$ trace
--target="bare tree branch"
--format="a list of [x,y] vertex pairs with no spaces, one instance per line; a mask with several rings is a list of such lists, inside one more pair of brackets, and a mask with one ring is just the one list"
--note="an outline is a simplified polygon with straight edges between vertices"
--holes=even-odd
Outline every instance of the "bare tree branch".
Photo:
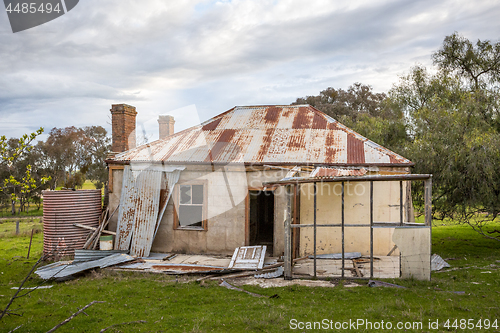
[[11,333],[15,331],[24,325],[20,325],[18,326],[12,330],[7,333]]
[[82,313],[86,309],[94,304],[99,303],[106,303],[103,301],[92,301],[92,302],[88,304],[84,307],[78,311],[73,314],[65,320],[57,325],[55,327],[45,333],[51,333],[63,325],[67,323],[79,314]]
[[18,289],[14,295],[10,300],[6,307],[0,315],[0,320],[4,317],[8,310],[11,305],[16,298],[24,296],[25,295],[19,296],[18,296],[21,291],[24,284],[28,279],[39,264],[39,263],[45,259],[45,256],[42,255],[33,266],[30,271],[22,282]]

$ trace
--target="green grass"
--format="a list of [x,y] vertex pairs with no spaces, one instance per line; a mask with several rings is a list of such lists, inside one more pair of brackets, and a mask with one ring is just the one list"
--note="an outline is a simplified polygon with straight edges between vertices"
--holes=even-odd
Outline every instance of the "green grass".
[[[473,319],[475,323],[480,319],[500,320],[500,288],[498,283],[500,262],[500,242],[485,239],[465,226],[439,225],[433,228],[433,252],[439,254],[444,258],[454,258],[447,261],[458,270],[442,273],[433,273],[431,282],[408,280],[385,280],[408,287],[405,289],[357,287],[314,288],[297,286],[263,289],[253,286],[244,286],[246,290],[266,296],[277,294],[279,298],[255,298],[247,294],[219,287],[215,281],[203,285],[195,282],[183,283],[183,279],[165,275],[116,272],[105,270],[88,274],[75,280],[58,283],[48,282],[53,288],[36,290],[28,296],[16,300],[10,310],[23,316],[10,315],[0,320],[0,331],[9,331],[22,324],[16,332],[45,332],[90,302],[95,300],[107,302],[93,305],[85,311],[88,315],[81,314],[60,328],[57,332],[96,332],[111,325],[142,320],[147,322],[117,326],[107,332],[273,332],[293,331],[288,327],[291,319],[305,322],[322,320],[345,321],[363,319],[373,321],[408,322],[419,321],[423,322],[423,330],[408,330],[404,332],[448,332],[442,326],[437,330],[430,330],[427,322],[438,320],[442,324],[448,319]],[[26,260],[29,236],[12,236],[12,227],[3,222],[0,227],[5,228],[5,236],[0,238],[0,307],[4,307],[15,291],[11,287],[18,286],[37,258]],[[42,235],[38,233],[34,235],[33,255],[41,255]],[[42,281],[33,276],[28,282],[28,286],[34,286]],[[466,332],[499,332],[497,329],[484,330],[474,329]],[[360,329],[350,331],[363,332],[376,331]],[[33,227],[28,225],[21,230],[29,230]],[[456,294],[455,291],[462,291],[466,294]],[[491,227],[500,228],[500,223]]]
[[[76,189],[81,189],[85,190],[90,189],[96,189],[95,185],[90,180],[86,180],[83,184],[81,188],[76,187],[78,188]],[[58,186],[60,187],[56,187],[56,190],[60,190],[64,187],[62,186]]]
[[87,189],[96,189],[95,185],[89,180],[86,180],[84,184],[82,185],[82,189],[86,190]]
[[0,208],[0,217],[8,217],[6,218],[15,217],[28,217],[32,216],[33,217],[42,216],[43,214],[43,203],[40,208],[41,209],[37,209],[37,206],[34,204],[30,204],[29,211],[27,212],[22,212],[18,213],[19,205],[18,203],[16,206],[16,215],[12,216],[10,206],[6,207],[7,206],[2,206],[2,208]]

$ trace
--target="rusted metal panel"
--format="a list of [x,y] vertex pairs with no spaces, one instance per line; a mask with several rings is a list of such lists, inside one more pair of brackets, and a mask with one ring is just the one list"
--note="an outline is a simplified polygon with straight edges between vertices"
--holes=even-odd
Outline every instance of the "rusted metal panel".
[[249,164],[274,163],[292,164],[353,165],[414,165],[411,161],[363,137],[327,115],[308,105],[291,105],[287,106],[243,106],[234,108],[203,123],[168,137],[117,155],[110,161],[122,162],[133,161],[185,163],[216,163],[225,164],[236,161]]
[[75,223],[94,228],[98,227],[101,213],[101,190],[80,190],[76,191],[68,190],[62,190],[60,191],[43,191],[44,204],[43,211],[43,229],[44,233],[43,246],[44,254],[50,258],[70,256],[74,255],[74,250],[82,248],[86,240],[89,230],[74,226]]
[[135,182],[135,179],[130,166],[125,166],[122,183],[122,187],[118,217],[117,235],[115,242],[115,250],[129,250],[133,231],[134,223],[135,205],[137,200],[137,194],[134,186]]
[[[148,169],[133,168],[133,166],[126,166],[124,172],[118,220],[117,235],[115,243],[115,250],[130,250],[130,254],[135,256],[144,257],[148,256],[162,217],[176,181],[178,181],[180,172],[184,167],[174,167],[167,170],[168,167],[163,167],[155,168],[152,166]],[[160,202],[164,203],[160,208]],[[164,196],[161,196],[162,189]],[[166,188],[161,188],[163,184]]]
[[264,262],[267,246],[245,246],[236,248],[228,268],[239,269],[262,269]]
[[130,255],[142,257],[148,256],[153,242],[159,209],[162,172],[153,170],[142,170],[138,175],[135,181],[135,187],[137,196],[136,200],[134,219],[134,229],[130,249]]

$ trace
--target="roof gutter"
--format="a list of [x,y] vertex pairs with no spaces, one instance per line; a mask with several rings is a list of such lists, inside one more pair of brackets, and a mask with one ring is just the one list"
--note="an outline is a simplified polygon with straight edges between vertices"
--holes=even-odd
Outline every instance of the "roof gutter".
[[246,166],[280,166],[285,165],[296,166],[333,167],[331,166],[338,167],[412,167],[416,164],[412,162],[408,163],[330,163],[316,163],[318,164],[310,163],[284,162],[231,162],[233,161],[225,162],[216,162],[194,161],[159,161],[145,160],[141,161],[119,160],[111,160],[109,159],[104,161],[108,164],[127,165],[131,163],[142,163],[180,165],[220,165],[239,164],[243,164]]

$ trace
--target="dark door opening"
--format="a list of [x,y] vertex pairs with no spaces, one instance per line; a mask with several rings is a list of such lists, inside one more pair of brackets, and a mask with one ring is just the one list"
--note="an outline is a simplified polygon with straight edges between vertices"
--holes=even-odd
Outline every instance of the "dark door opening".
[[249,233],[250,231],[249,239],[250,245],[267,245],[267,251],[265,252],[272,254],[273,249],[274,231],[274,193],[271,191],[249,191],[250,196]]

